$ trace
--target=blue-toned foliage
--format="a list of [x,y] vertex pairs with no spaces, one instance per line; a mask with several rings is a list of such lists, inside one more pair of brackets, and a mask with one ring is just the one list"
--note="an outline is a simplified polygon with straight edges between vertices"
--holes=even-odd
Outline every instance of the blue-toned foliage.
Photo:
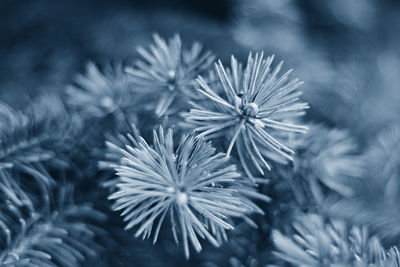
[[295,196],[300,203],[311,204],[313,199],[318,203],[324,200],[328,193],[335,192],[345,196],[351,196],[354,192],[353,188],[354,181],[361,178],[362,174],[362,162],[359,156],[359,150],[355,139],[345,130],[331,128],[318,124],[309,124],[307,134],[291,139],[295,152],[296,152],[292,166],[277,166],[278,178],[285,178],[292,189]]
[[377,237],[369,235],[366,227],[358,226],[349,227],[344,221],[336,220],[332,220],[328,221],[321,216],[316,214],[303,214],[293,223],[296,233],[291,237],[286,236],[277,230],[273,231],[273,238],[275,245],[278,250],[275,255],[283,260],[288,262],[295,266],[357,266],[361,267],[374,266],[388,266],[389,262],[394,262],[398,261],[398,255],[397,248],[393,248],[386,254]]
[[[185,48],[178,33],[167,40],[154,33],[154,41],[148,48],[138,47],[136,57],[122,63],[100,66],[88,62],[84,73],[76,75],[70,86],[54,86],[54,94],[41,95],[21,110],[0,102],[0,266],[182,266],[310,266],[400,267],[400,255],[397,248],[400,235],[400,129],[396,112],[398,75],[391,75],[399,62],[394,47],[375,54],[365,62],[351,62],[340,54],[345,46],[327,51],[310,50],[310,43],[319,43],[326,35],[317,36],[310,42],[296,28],[305,28],[311,23],[303,21],[295,1],[272,2],[256,1],[246,6],[245,15],[238,16],[241,26],[232,28],[233,39],[212,47],[225,50],[213,69],[215,56],[197,43]],[[314,108],[304,116],[309,105],[301,100],[301,80],[290,78],[292,69],[282,73],[283,61],[273,67],[274,56],[265,57],[263,53],[250,54],[243,66],[233,55],[228,68],[224,61],[231,48],[239,59],[247,55],[231,42],[266,51],[279,50],[279,54],[301,70],[301,76],[308,82],[305,98]],[[22,54],[16,60],[18,78],[25,74],[20,67],[31,61]],[[370,137],[389,121],[391,125],[372,143]],[[134,237],[153,240],[153,245],[131,237],[126,231],[134,228]],[[1,89],[0,95],[8,99],[18,98]],[[102,222],[110,236],[103,236],[98,224]],[[355,58],[368,51],[367,45],[350,58]],[[123,51],[115,51],[118,62],[126,56]],[[20,97],[28,99],[38,91],[30,91]],[[101,25],[107,27],[116,22],[114,18]],[[332,16],[328,28],[334,29],[335,20]],[[350,36],[337,43],[352,43]],[[65,58],[53,61],[64,67]],[[190,254],[190,246],[203,254]],[[265,38],[259,33],[266,28],[269,33]],[[95,58],[100,60],[104,53],[95,53]],[[211,31],[212,41],[220,39]],[[141,36],[126,34],[139,41]],[[260,23],[272,16],[269,24]],[[321,6],[308,1],[307,6]],[[65,105],[57,92],[65,97]],[[123,46],[132,49],[133,45],[129,43]],[[324,62],[329,57],[335,62]]]
[[[202,248],[198,237],[209,240],[214,246],[219,246],[223,240],[227,239],[226,231],[234,228],[231,218],[240,217],[248,220],[248,215],[254,212],[263,213],[260,209],[250,200],[246,196],[269,200],[252,190],[246,190],[245,183],[240,189],[230,185],[240,181],[241,176],[234,165],[226,164],[224,153],[215,153],[215,149],[208,143],[191,135],[185,136],[176,150],[174,147],[172,130],[166,132],[160,127],[158,133],[154,132],[152,148],[143,138],[132,138],[132,142],[135,146],[126,145],[121,151],[123,158],[116,162],[116,168],[119,178],[116,184],[117,189],[109,198],[115,200],[113,210],[121,210],[127,224],[126,229],[137,226],[136,237],[148,238],[153,234],[153,241],[156,242],[165,217],[168,216],[171,222],[173,235],[176,243],[182,242],[186,257],[189,257],[189,241],[198,252]],[[116,152],[116,147],[110,146]],[[114,162],[109,166],[115,166]]]
[[60,164],[57,166],[65,166],[68,162],[69,156],[73,154],[79,141],[75,138],[82,130],[82,122],[80,118],[70,114],[66,111],[60,98],[54,95],[47,94],[40,97],[23,111],[17,111],[4,103],[0,103],[0,169],[4,169],[15,168],[32,173],[36,172],[39,163],[47,162]]
[[67,91],[67,100],[69,105],[77,109],[84,118],[102,118],[109,114],[113,114],[119,116],[137,110],[138,107],[134,104],[137,98],[133,93],[131,79],[124,73],[122,64],[108,65],[101,69],[91,62],[86,65],[86,74],[78,74],[75,78],[75,85],[68,86]]
[[162,38],[157,34],[153,34],[154,44],[150,45],[149,51],[142,47],[138,47],[137,51],[140,55],[142,59],[137,60],[134,66],[126,68],[126,72],[132,76],[136,91],[140,94],[145,95],[147,99],[152,99],[149,104],[150,107],[158,117],[178,111],[182,106],[186,106],[188,100],[200,98],[194,87],[196,83],[195,79],[199,74],[203,74],[208,71],[215,58],[210,51],[202,52],[202,45],[196,42],[188,49],[183,48],[181,39],[179,35],[175,35],[167,41]]
[[400,265],[400,255],[399,251],[397,247],[391,247],[387,253],[383,253],[381,258],[377,267],[399,267]]
[[58,185],[58,190],[52,190],[45,185],[39,186],[43,188],[40,198],[36,196],[31,192],[24,192],[7,171],[2,170],[0,178],[0,187],[6,197],[1,198],[0,227],[0,266],[35,266],[40,267],[49,266],[80,266],[86,258],[96,256],[99,246],[94,244],[94,237],[102,231],[94,223],[105,220],[104,215],[93,208],[90,203],[77,204],[73,203],[73,187],[69,185]]
[[249,166],[255,167],[260,174],[264,174],[264,169],[271,169],[266,159],[272,159],[280,162],[293,159],[294,151],[282,143],[288,138],[284,133],[293,132],[305,133],[308,128],[291,123],[298,117],[304,114],[304,110],[308,108],[307,104],[299,101],[301,92],[296,90],[302,83],[298,79],[290,80],[291,69],[279,77],[283,61],[274,68],[271,66],[274,56],[264,58],[263,53],[254,56],[250,53],[245,69],[232,55],[231,62],[231,69],[225,69],[220,60],[215,66],[219,81],[223,89],[223,96],[218,95],[215,88],[210,88],[206,81],[200,76],[197,81],[202,88],[198,90],[209,100],[204,103],[193,103],[193,109],[182,115],[198,134],[198,137],[204,137],[211,139],[222,137],[230,139],[226,152],[228,157],[235,146],[242,166],[248,176],[253,176]]
[[122,164],[122,160],[124,156],[123,149],[127,146],[138,147],[137,139],[139,141],[140,133],[133,122],[128,125],[129,128],[124,133],[120,133],[115,136],[111,134],[107,134],[105,143],[106,147],[106,152],[103,160],[99,162],[99,169],[109,169],[113,170]]
[[399,125],[394,125],[384,130],[370,145],[366,152],[361,157],[363,164],[363,179],[353,185],[353,189],[355,193],[352,197],[337,200],[337,199],[327,201],[326,208],[331,212],[337,216],[342,216],[358,223],[367,225],[376,232],[379,237],[391,244],[396,245],[400,236],[400,212],[398,206],[400,199],[400,155],[399,151],[400,143],[400,129]]

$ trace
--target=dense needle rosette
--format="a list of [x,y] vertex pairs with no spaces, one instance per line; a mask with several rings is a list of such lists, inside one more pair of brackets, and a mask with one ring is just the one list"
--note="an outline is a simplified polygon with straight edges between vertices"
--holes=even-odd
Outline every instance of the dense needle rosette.
[[198,237],[209,240],[214,246],[219,246],[222,239],[226,239],[226,231],[234,228],[231,221],[231,217],[238,217],[247,218],[247,214],[254,212],[262,212],[259,208],[236,189],[229,186],[240,179],[240,173],[236,171],[235,165],[227,165],[224,153],[215,153],[215,149],[208,143],[191,135],[185,137],[176,150],[174,148],[172,131],[168,130],[166,134],[161,126],[158,132],[154,132],[153,147],[149,146],[143,138],[139,137],[137,141],[137,147],[126,146],[126,149],[122,150],[124,156],[116,170],[120,180],[116,183],[117,190],[109,198],[115,200],[114,210],[122,210],[122,215],[127,223],[126,230],[138,225],[135,237],[149,238],[153,231],[154,242],[156,242],[165,217],[169,215],[175,240],[178,244],[178,234],[181,238],[186,257],[189,257],[189,241],[197,251],[201,251],[201,246]]
[[176,98],[186,99],[177,104],[184,104],[189,99],[197,98],[198,94],[194,88],[196,84],[196,77],[200,74],[206,73],[213,62],[215,58],[210,51],[202,52],[202,45],[196,42],[188,49],[183,49],[181,39],[179,35],[175,35],[167,41],[163,39],[157,34],[154,35],[154,44],[150,45],[149,51],[142,47],[136,49],[142,58],[138,60],[132,68],[126,68],[126,72],[132,76],[137,91],[156,101],[157,104],[151,103],[151,106],[157,116],[164,116]]
[[265,158],[279,161],[283,158],[291,160],[294,151],[281,142],[282,132],[305,132],[308,128],[290,123],[297,117],[303,115],[308,105],[299,101],[301,92],[296,90],[302,83],[297,79],[289,80],[291,69],[279,77],[283,62],[279,63],[275,68],[271,67],[274,56],[264,58],[262,53],[254,56],[250,53],[245,70],[232,55],[231,64],[231,69],[226,69],[219,60],[215,67],[219,80],[224,92],[222,96],[218,95],[215,88],[211,88],[202,77],[198,77],[198,82],[202,88],[198,90],[210,100],[199,104],[193,103],[194,108],[188,113],[182,114],[198,133],[198,137],[206,137],[211,138],[223,136],[230,140],[227,150],[227,157],[235,146],[242,165],[248,175],[252,176],[247,163],[252,162],[258,171],[263,175],[263,169],[271,169]]

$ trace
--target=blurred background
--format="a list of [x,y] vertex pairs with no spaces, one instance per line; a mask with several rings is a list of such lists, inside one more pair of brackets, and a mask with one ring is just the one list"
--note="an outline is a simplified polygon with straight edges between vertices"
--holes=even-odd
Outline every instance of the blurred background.
[[266,54],[274,54],[295,69],[295,74],[307,83],[303,88],[305,96],[312,106],[312,115],[335,124],[351,128],[356,135],[368,136],[398,117],[400,106],[399,80],[400,64],[399,52],[400,36],[400,0],[351,0],[324,1],[266,0],[241,1],[237,0],[166,0],[131,0],[107,1],[103,0],[39,1],[21,1],[3,0],[0,4],[0,98],[6,102],[22,106],[41,90],[64,90],[65,84],[70,83],[75,73],[82,71],[85,64],[90,60],[100,64],[123,61],[136,56],[135,49],[138,44],[145,45],[152,41],[152,33],[157,32],[166,37],[179,32],[184,42],[188,44],[195,40],[199,41],[225,61],[233,54],[242,60],[246,58],[249,50],[255,51],[264,50]]
[[[264,51],[266,55],[273,54],[280,60],[284,60],[286,68],[294,68],[295,75],[306,82],[302,88],[305,100],[310,103],[311,108],[307,115],[309,121],[322,122],[329,126],[347,129],[357,139],[362,151],[383,129],[400,123],[400,0],[337,0],[333,1],[293,0],[200,0],[117,0],[72,0],[68,1],[34,0],[21,1],[1,0],[0,8],[0,99],[16,108],[23,107],[42,92],[64,92],[66,85],[71,83],[76,73],[83,72],[87,62],[92,61],[99,64],[128,61],[137,56],[135,48],[139,45],[146,46],[152,42],[152,34],[156,32],[167,38],[178,32],[181,36],[184,44],[189,46],[194,40],[203,43],[205,48],[214,52],[223,62],[227,62],[232,54],[245,62],[249,51]],[[174,255],[174,250],[163,252],[168,256],[156,258],[152,264],[141,251],[156,249],[149,244],[138,241],[134,259],[139,266],[172,266],[187,263],[180,255]],[[243,238],[244,228],[237,237],[233,236],[233,243],[228,244],[227,251],[237,250],[234,255],[256,253],[245,249],[256,250],[245,242],[253,242],[254,246],[265,247],[266,239],[260,241],[264,228]],[[206,249],[202,255],[194,255],[193,262],[202,257],[206,257],[212,262],[217,262],[225,250],[214,253],[213,249]],[[132,251],[127,243],[127,249],[119,252],[129,260]],[[116,266],[126,266],[123,262],[131,262],[123,259]]]

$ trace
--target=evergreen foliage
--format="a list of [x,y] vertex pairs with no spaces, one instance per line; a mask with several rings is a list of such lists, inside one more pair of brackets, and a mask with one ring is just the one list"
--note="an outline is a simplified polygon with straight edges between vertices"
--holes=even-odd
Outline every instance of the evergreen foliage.
[[111,65],[104,67],[104,70],[100,70],[94,63],[91,62],[86,65],[86,73],[77,75],[75,78],[75,85],[71,85],[67,87],[68,104],[78,110],[84,118],[92,118],[90,117],[101,118],[109,114],[126,113],[135,108],[135,105],[132,105],[132,100],[134,100],[132,87],[128,77],[123,71],[123,66],[120,64]]
[[215,153],[215,148],[202,140],[197,140],[193,135],[185,136],[175,151],[171,129],[165,132],[161,126],[158,132],[154,132],[153,143],[154,147],[150,147],[144,139],[140,137],[135,141],[136,147],[127,145],[125,149],[121,151],[123,155],[119,165],[115,167],[119,178],[116,184],[117,190],[108,198],[115,199],[114,210],[121,210],[127,224],[126,229],[140,225],[134,236],[150,237],[154,226],[153,242],[156,242],[165,217],[168,215],[171,222],[174,239],[178,243],[178,235],[181,235],[180,242],[182,242],[186,257],[189,257],[188,238],[197,251],[202,250],[197,235],[208,240],[215,246],[219,246],[222,241],[227,239],[226,231],[234,228],[231,222],[230,217],[244,217],[253,212],[263,212],[257,206],[245,197],[246,193],[252,195],[252,191],[238,190],[228,186],[239,180],[240,174],[234,165],[226,165],[223,153]]
[[299,202],[308,205],[313,201],[320,203],[330,194],[335,192],[343,196],[350,196],[354,194],[353,184],[362,177],[362,161],[359,156],[359,149],[355,140],[347,131],[335,128],[331,129],[325,126],[318,124],[309,124],[307,134],[291,139],[296,155],[295,153],[293,164],[289,166],[277,167],[278,179],[282,178],[286,179],[296,198]]
[[[218,47],[220,59],[197,42],[187,47],[178,34],[166,39],[155,33],[151,45],[138,47],[133,58],[114,64],[87,63],[82,73],[75,74],[62,93],[42,93],[23,108],[0,100],[0,266],[171,266],[315,266],[400,267],[399,239],[400,235],[400,126],[396,112],[376,107],[373,89],[382,82],[384,98],[376,101],[382,108],[384,100],[396,107],[397,97],[398,82],[389,83],[386,71],[400,67],[391,49],[388,55],[376,55],[378,62],[368,67],[372,70],[379,65],[381,78],[372,82],[360,66],[354,68],[349,62],[338,63],[334,52],[329,54],[347,75],[333,74],[335,66],[325,66],[323,51],[313,51],[306,39],[323,42],[293,29],[307,27],[294,1],[256,1],[241,5],[241,26],[232,28],[233,39],[252,48],[275,47],[299,72],[306,83],[301,92],[302,80],[291,77],[293,69],[284,71],[283,61],[274,64],[275,56],[264,56],[264,52],[249,53],[245,65],[240,62],[244,55],[232,45]],[[326,13],[332,21],[341,19],[351,33],[368,28],[367,20],[343,9],[344,2],[324,4],[306,2],[315,9],[328,6],[337,7],[337,15]],[[228,67],[223,50],[228,48],[235,52]],[[265,26],[270,32],[267,38],[260,35]],[[338,92],[329,87],[345,88],[356,87]],[[371,0],[360,6],[371,8]],[[382,118],[373,128],[373,121]]]
[[302,214],[293,225],[296,231],[292,238],[283,235],[278,231],[272,232],[274,241],[278,250],[275,254],[282,259],[296,266],[387,266],[390,264],[395,264],[392,266],[398,266],[398,255],[397,248],[393,248],[386,254],[378,239],[374,236],[370,236],[366,227],[354,226],[348,227],[344,221],[335,220],[327,223],[322,216],[314,214]]
[[87,258],[96,256],[99,246],[94,244],[95,236],[103,232],[94,224],[105,220],[105,216],[94,209],[90,203],[75,204],[73,198],[73,186],[60,184],[58,190],[52,190],[45,184],[37,185],[42,189],[39,195],[23,190],[8,171],[2,170],[1,175],[1,189],[5,196],[1,200],[0,227],[2,229],[0,261],[1,266],[78,266]]
[[[189,99],[199,98],[194,88],[196,84],[195,78],[209,69],[215,58],[210,51],[202,52],[202,44],[195,42],[190,49],[183,49],[180,35],[175,35],[167,41],[162,38],[157,34],[154,34],[154,44],[150,45],[150,52],[140,46],[137,50],[142,59],[136,61],[134,66],[126,68],[126,72],[134,78],[133,83],[138,93],[143,94],[148,98],[152,98],[155,103],[149,103],[157,116],[162,116],[168,112],[170,114],[177,111],[172,104],[176,98],[186,101]],[[181,100],[179,104],[185,104]],[[169,111],[170,107],[174,108]]]
[[398,125],[394,125],[382,131],[369,146],[366,152],[361,157],[363,164],[363,179],[353,185],[354,195],[350,197],[341,199],[328,199],[325,204],[330,212],[336,216],[340,216],[348,219],[356,223],[367,225],[376,232],[379,237],[390,244],[397,245],[397,241],[400,234],[400,230],[398,224],[400,217],[397,204],[399,200],[400,156],[398,147],[400,143],[400,129]]
[[218,95],[215,88],[210,88],[205,79],[199,76],[198,81],[201,88],[199,92],[207,97],[208,101],[203,104],[193,103],[194,108],[188,113],[183,114],[187,121],[193,125],[194,131],[198,133],[198,137],[214,138],[223,136],[231,139],[226,150],[228,158],[235,146],[242,166],[248,176],[253,177],[248,165],[250,161],[262,176],[265,169],[270,170],[270,166],[267,162],[266,158],[278,161],[293,160],[294,151],[283,144],[280,139],[286,137],[281,135],[277,131],[305,133],[308,128],[291,123],[295,118],[304,114],[304,110],[308,108],[308,104],[299,102],[300,92],[295,91],[302,83],[297,79],[289,80],[290,70],[278,77],[283,61],[274,68],[270,67],[275,56],[264,58],[263,53],[253,56],[250,52],[245,69],[232,55],[231,62],[231,69],[225,69],[220,60],[215,65],[215,69],[224,92],[224,97]]
[[0,103],[0,119],[1,123],[0,130],[0,169],[5,169],[16,168],[27,171],[34,172],[34,165],[45,162],[56,163],[65,165],[69,159],[68,155],[73,153],[76,148],[77,141],[75,137],[81,133],[82,129],[82,120],[78,117],[67,112],[60,98],[54,95],[43,95],[24,110],[18,111],[4,103]]

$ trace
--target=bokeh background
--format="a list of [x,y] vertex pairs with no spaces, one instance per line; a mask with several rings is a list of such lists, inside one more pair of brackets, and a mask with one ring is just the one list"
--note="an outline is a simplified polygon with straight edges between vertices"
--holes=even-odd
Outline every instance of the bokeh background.
[[[65,1],[21,1],[3,0],[0,4],[0,96],[5,101],[23,105],[41,90],[63,90],[74,74],[82,70],[89,60],[99,63],[118,62],[134,57],[137,45],[151,43],[152,33],[157,32],[166,37],[179,32],[184,42],[199,41],[225,61],[232,54],[244,60],[250,50],[255,51],[264,50],[266,54],[274,54],[296,70],[296,75],[307,82],[303,89],[306,97],[313,107],[312,112],[328,121],[353,128],[354,132],[361,135],[375,134],[377,129],[398,117],[400,96],[398,87],[400,63],[399,55],[400,33],[400,2],[395,0],[375,1],[371,0],[335,1],[255,0],[251,1],[229,0],[186,1],[182,0],[112,1],[77,0]],[[360,124],[354,125],[353,121],[364,121]]]
[[[186,43],[198,40],[225,61],[232,53],[244,60],[249,50],[264,50],[266,54],[275,54],[295,69],[298,76],[306,82],[305,94],[313,107],[313,112],[329,120],[348,126],[354,126],[353,120],[364,120],[354,131],[360,134],[370,134],[399,115],[399,84],[400,2],[394,0],[374,1],[370,0],[334,1],[255,0],[251,1],[227,0],[186,1],[182,0],[163,1],[159,0],[141,1],[89,1],[14,1],[2,0],[0,6],[0,82],[1,98],[8,102],[23,103],[42,90],[63,90],[65,84],[71,81],[74,74],[82,70],[86,62],[90,60],[100,63],[125,60],[134,57],[136,45],[150,43],[153,31],[166,37],[179,32]],[[341,113],[348,114],[344,120]]]
[[[308,117],[331,126],[347,129],[358,141],[361,147],[367,144],[386,128],[400,123],[400,0],[337,0],[333,1],[293,0],[204,0],[200,1],[190,0],[131,0],[108,1],[102,0],[77,0],[63,1],[41,0],[22,1],[2,0],[0,4],[0,99],[16,108],[23,107],[42,92],[58,92],[62,94],[77,72],[82,72],[88,60],[100,64],[129,61],[136,56],[136,46],[150,44],[154,31],[166,38],[178,32],[186,45],[196,41],[203,43],[205,48],[213,51],[222,61],[227,62],[232,54],[244,61],[250,51],[263,51],[267,54],[274,54],[288,66],[295,68],[295,75],[305,81],[304,98],[311,106]],[[173,266],[209,262],[222,266],[224,249],[215,254],[212,248],[206,248],[204,253],[194,256],[189,264],[179,255],[174,255],[174,250],[168,251],[168,243],[153,249],[151,244],[125,240],[122,231],[120,243],[127,247],[118,247],[103,258],[98,260],[106,265],[125,266],[129,262],[142,266]],[[233,249],[249,248],[246,243],[250,239],[239,236],[234,243],[226,245],[227,258]],[[266,240],[259,240],[265,228],[251,233],[258,242],[255,247],[265,247]],[[152,250],[157,250],[157,254],[147,253]],[[159,255],[155,258],[149,259],[149,255]],[[242,250],[234,253],[249,253]]]

